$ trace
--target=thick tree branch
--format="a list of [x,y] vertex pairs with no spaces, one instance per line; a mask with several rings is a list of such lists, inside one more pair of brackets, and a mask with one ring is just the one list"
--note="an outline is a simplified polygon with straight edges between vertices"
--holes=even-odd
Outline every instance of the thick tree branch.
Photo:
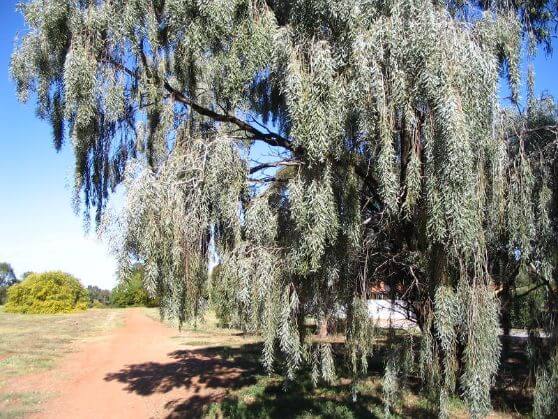
[[[216,112],[197,103],[173,87],[165,79],[164,84],[164,88],[178,101],[189,107],[198,114],[205,116],[216,121],[228,123],[235,125],[243,131],[250,134],[249,139],[264,142],[271,146],[280,147],[299,155],[305,153],[301,147],[295,147],[292,142],[280,135],[272,132],[264,132],[251,125],[245,121],[233,115],[225,114]],[[355,172],[367,185],[372,191],[377,199],[381,202],[381,199],[377,193],[378,186],[377,181],[370,170],[362,167],[357,162],[337,161],[333,158],[332,160],[338,164],[348,164],[354,166]],[[134,79],[138,79],[137,73],[131,70],[118,61],[111,57],[106,58],[106,60],[120,70],[124,72]],[[145,61],[144,65],[148,65]]]
[[544,282],[540,282],[540,283],[533,286],[529,288],[530,287],[521,287],[517,288],[515,296],[516,298],[520,298],[526,296],[532,292],[538,289],[543,286],[547,286]]
[[533,262],[530,262],[528,266],[529,271],[544,283],[547,288],[547,290],[553,293],[553,294],[557,292],[558,291],[558,287],[554,284],[549,281],[545,276],[541,274],[535,266]]
[[[178,101],[189,107],[197,113],[212,119],[216,121],[230,123],[237,126],[242,130],[253,135],[250,139],[263,141],[272,146],[281,147],[294,152],[294,147],[290,141],[276,133],[262,131],[249,124],[243,120],[233,115],[219,113],[198,104],[173,87],[165,79],[164,84],[164,88]],[[137,74],[110,56],[108,62],[134,79],[138,78]],[[144,60],[144,66],[147,65],[145,57]]]
[[278,134],[270,132],[264,133],[266,132],[261,131],[239,118],[233,115],[218,113],[210,109],[204,107],[196,103],[171,86],[166,80],[163,85],[167,91],[172,94],[176,100],[192,108],[196,113],[210,118],[216,121],[230,123],[236,125],[242,130],[253,135],[252,139],[263,141],[272,146],[281,147],[291,151],[295,151],[291,142]]
[[279,179],[275,177],[270,176],[268,177],[262,178],[260,179],[248,178],[248,181],[254,183],[271,183],[284,182],[288,182],[288,179]]
[[294,160],[287,160],[283,161],[273,162],[259,164],[251,168],[250,169],[249,174],[253,174],[261,170],[274,167],[287,166],[297,166],[302,164],[302,162]]
[[542,126],[538,126],[533,128],[524,128],[519,131],[517,131],[506,136],[506,141],[516,138],[521,138],[527,134],[536,134],[545,132],[554,134],[558,136],[558,125],[546,125]]

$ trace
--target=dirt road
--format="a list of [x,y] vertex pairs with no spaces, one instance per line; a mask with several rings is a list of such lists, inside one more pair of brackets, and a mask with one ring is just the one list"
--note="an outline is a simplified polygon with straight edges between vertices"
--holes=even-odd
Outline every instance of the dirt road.
[[227,390],[250,380],[248,370],[232,360],[223,359],[209,350],[180,347],[177,330],[166,326],[146,316],[142,309],[129,309],[124,312],[124,325],[111,331],[110,335],[101,340],[83,345],[80,350],[67,356],[58,368],[27,379],[27,385],[55,395],[41,406],[41,412],[33,416],[39,418],[123,418],[200,417],[203,406],[223,397]]

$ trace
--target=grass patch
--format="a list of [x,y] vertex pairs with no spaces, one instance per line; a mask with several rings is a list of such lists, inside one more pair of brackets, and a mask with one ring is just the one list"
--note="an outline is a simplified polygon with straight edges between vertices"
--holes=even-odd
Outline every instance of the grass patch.
[[[343,419],[372,418],[386,418],[382,399],[381,377],[377,375],[370,375],[357,386],[357,399],[353,400],[351,381],[342,377],[336,384],[314,387],[308,374],[301,373],[294,382],[286,384],[282,377],[276,375],[270,376],[260,375],[256,377],[257,383],[231,392],[222,401],[211,404],[204,409],[203,417],[207,419],[234,418],[251,419],[262,418],[266,419],[285,418],[316,419],[320,418]],[[389,418],[438,418],[435,409],[427,399],[409,389],[404,389],[398,406],[390,413]],[[466,407],[457,397],[451,399],[449,409],[450,417],[465,419],[469,417]],[[500,412],[495,412],[490,418],[511,417]]]
[[[209,419],[232,418],[252,419],[299,418],[303,419],[320,418],[337,418],[341,419],[366,418],[387,418],[382,399],[382,374],[378,368],[372,365],[372,369],[367,377],[357,385],[357,399],[353,400],[351,380],[338,368],[339,377],[335,385],[325,385],[313,386],[308,372],[302,371],[293,382],[286,383],[281,375],[265,375],[262,371],[254,376],[255,383],[230,391],[224,399],[206,406],[203,410],[203,417]],[[402,389],[401,398],[390,414],[389,418],[438,418],[436,408],[419,389],[418,382],[413,379]],[[448,407],[450,418],[465,419],[470,417],[466,405],[457,396],[452,396]],[[524,415],[507,407],[498,406],[488,417],[492,419],[525,417]],[[236,359],[257,361],[255,352],[240,356],[237,352]],[[243,351],[242,347],[236,351]]]
[[[177,343],[186,347],[181,353],[177,367],[190,372],[189,360],[200,356],[205,359],[216,359],[217,368],[209,363],[199,370],[207,382],[220,379],[228,390],[223,400],[200,399],[196,404],[191,402],[173,406],[171,417],[187,414],[213,419],[222,418],[351,418],[385,418],[382,391],[383,360],[387,352],[386,342],[389,332],[383,329],[377,330],[375,355],[369,361],[369,375],[358,385],[357,400],[353,401],[350,373],[339,363],[337,384],[313,387],[308,371],[302,371],[293,382],[286,384],[282,376],[278,374],[269,376],[263,370],[260,360],[262,351],[261,339],[257,336],[244,334],[238,330],[220,328],[214,314],[207,313],[206,318],[196,324],[185,324],[174,338]],[[400,400],[389,417],[412,418],[437,418],[435,407],[420,390],[418,377],[411,377],[402,392]],[[517,397],[509,400],[498,393],[498,389],[510,397],[509,391],[500,388],[508,382],[500,376],[494,388],[493,404],[496,410],[488,417],[497,418],[524,417],[526,410],[517,411]],[[465,404],[457,397],[452,397],[449,406],[450,418],[465,419],[469,417]],[[245,373],[230,382],[222,377],[219,367],[225,366],[229,369],[232,365],[244,369]],[[344,339],[343,335],[333,335],[327,338],[334,345],[338,358],[343,351]],[[149,317],[159,320],[157,309],[144,309]],[[508,363],[504,360],[499,374],[507,376]],[[409,333],[409,331],[397,330],[392,332],[397,336]],[[276,364],[279,373],[284,363],[279,360]],[[521,381],[521,376],[513,373],[513,381]],[[183,375],[189,377],[189,372]]]
[[220,403],[214,404],[209,408],[206,417],[211,418],[229,417],[260,418],[294,417],[307,418],[324,418],[328,417],[343,418],[370,417],[370,411],[380,404],[380,400],[371,399],[363,396],[359,397],[356,403],[349,403],[341,386],[333,386],[314,390],[307,380],[298,380],[285,388],[281,379],[276,377],[264,377],[256,384],[228,397]]
[[[209,406],[204,416],[211,419],[224,418],[306,418],[334,418],[345,419],[368,418],[379,418],[384,417],[384,410],[381,397],[381,385],[378,377],[370,377],[358,385],[358,398],[353,402],[350,382],[342,379],[335,385],[314,388],[309,377],[301,374],[296,381],[285,386],[284,380],[277,376],[261,376],[256,384],[232,393],[222,401]],[[419,404],[413,398],[403,397],[401,406],[391,417],[419,417],[423,418],[436,417],[430,409]]]
[[33,391],[29,392],[8,392],[0,394],[0,419],[22,418],[39,411],[39,404],[46,399],[45,395],[39,392]]
[[72,344],[76,341],[98,335],[118,324],[120,314],[118,310],[105,310],[93,309],[82,313],[51,315],[28,315],[0,312],[0,383],[10,377],[32,373],[52,367],[58,358],[72,351]]
[[[225,386],[229,391],[224,400],[214,403],[209,400],[203,402],[203,406],[196,406],[195,415],[213,419],[222,418],[350,418],[383,417],[383,406],[381,398],[381,378],[376,365],[370,365],[374,370],[368,378],[359,385],[357,402],[353,402],[350,380],[341,377],[336,385],[314,388],[307,373],[302,372],[296,380],[286,386],[281,375],[267,375],[263,369],[260,360],[262,351],[261,337],[243,333],[239,330],[220,328],[213,313],[207,312],[204,318],[196,324],[185,324],[175,337],[177,343],[186,347],[185,359],[198,356],[219,360],[217,365],[236,365],[247,372]],[[405,397],[400,409],[400,417],[429,417],[430,411],[417,403],[418,399]],[[176,405],[173,412],[177,417],[184,413],[193,414],[193,405]],[[158,310],[146,308],[144,313],[155,320],[159,320]],[[329,340],[338,345],[342,345],[344,340],[341,336],[333,335]],[[204,371],[205,380],[210,381],[215,378],[210,371]],[[379,330],[378,343],[385,342],[384,333]],[[173,322],[164,322],[176,327]],[[280,361],[277,369],[281,368]]]
[[9,387],[10,380],[16,377],[35,373],[55,367],[60,358],[74,350],[74,345],[82,340],[97,338],[108,330],[120,324],[121,310],[92,309],[85,312],[70,314],[40,315],[11,314],[0,310],[0,418],[22,417],[36,410],[37,406],[46,396],[35,392],[19,393],[11,391]]

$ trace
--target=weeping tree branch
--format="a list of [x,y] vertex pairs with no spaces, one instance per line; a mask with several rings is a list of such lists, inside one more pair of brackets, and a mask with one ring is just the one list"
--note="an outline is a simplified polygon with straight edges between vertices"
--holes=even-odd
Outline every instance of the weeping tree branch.
[[[265,132],[257,128],[234,115],[216,112],[197,103],[172,86],[166,79],[163,84],[163,86],[175,100],[191,108],[194,112],[218,122],[229,123],[235,125],[241,130],[252,135],[248,139],[256,141],[262,141],[271,146],[276,147],[280,147],[295,154],[300,155],[304,154],[304,150],[301,146],[296,146],[288,139],[278,134],[269,131]],[[354,167],[356,173],[365,183],[379,202],[383,202],[377,192],[378,188],[378,183],[373,174],[369,168],[363,168],[358,162],[352,161],[339,160],[332,156],[331,161],[337,165],[349,165]],[[133,71],[112,57],[105,57],[105,61],[114,66],[136,80],[138,79],[137,73]],[[250,174],[267,167],[257,167],[251,169]],[[142,56],[143,65],[147,67],[147,60],[143,53]],[[275,167],[286,164],[278,164],[275,166],[266,166],[269,167]]]

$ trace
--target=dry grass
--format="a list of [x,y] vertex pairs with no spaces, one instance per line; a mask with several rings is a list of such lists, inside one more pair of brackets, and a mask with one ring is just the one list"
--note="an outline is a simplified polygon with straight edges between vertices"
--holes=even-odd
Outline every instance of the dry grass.
[[20,417],[36,410],[37,406],[47,395],[34,392],[21,393],[12,391],[10,387],[10,381],[15,377],[31,374],[51,368],[55,368],[61,357],[74,350],[77,344],[89,339],[98,339],[108,330],[117,326],[120,322],[122,310],[112,309],[93,309],[80,313],[53,315],[29,315],[5,313],[0,308],[0,418]]
[[[235,329],[222,328],[218,326],[218,321],[213,312],[209,311],[205,313],[203,319],[195,324],[184,324],[180,332],[175,338],[179,346],[198,347],[202,347],[207,348],[224,346],[232,348],[238,348],[244,345],[255,344],[261,342],[261,338],[257,335],[245,334],[241,330]],[[147,316],[158,321],[160,320],[158,309],[154,308],[144,308],[145,312]],[[178,328],[177,324],[170,321],[165,321],[169,326]]]

